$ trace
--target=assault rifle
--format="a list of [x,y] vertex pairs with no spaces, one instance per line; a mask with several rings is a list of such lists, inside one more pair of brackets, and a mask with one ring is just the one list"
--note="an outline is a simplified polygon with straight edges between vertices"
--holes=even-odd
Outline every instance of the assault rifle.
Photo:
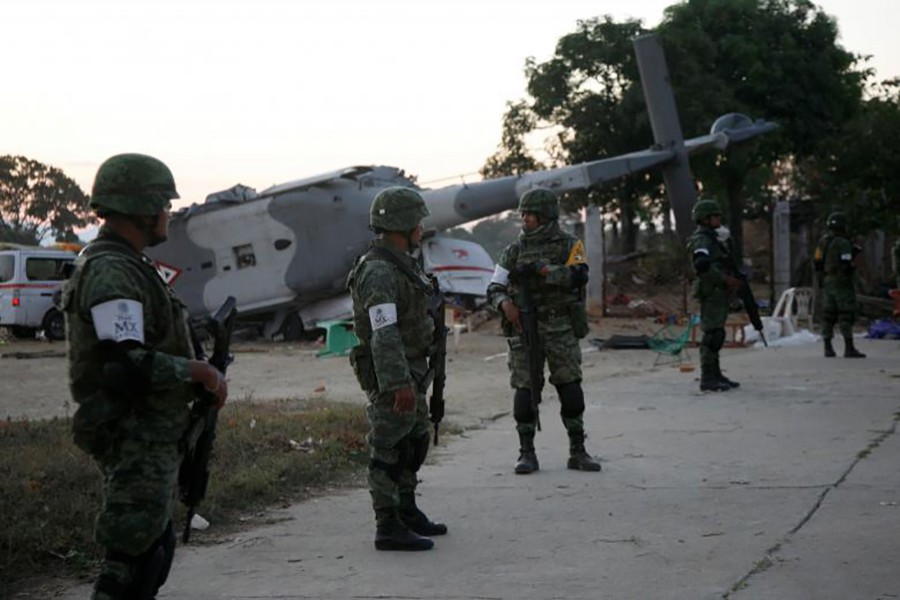
[[542,400],[541,394],[544,383],[543,369],[544,361],[544,351],[539,337],[537,308],[528,287],[528,280],[532,277],[538,277],[537,272],[541,265],[530,264],[519,267],[516,273],[517,284],[520,292],[520,317],[522,328],[522,338],[525,345],[528,359],[529,384],[532,410],[535,416],[536,427],[540,432],[539,406]]
[[[198,385],[197,397],[192,406],[190,425],[184,438],[185,446],[185,455],[179,470],[178,481],[181,501],[187,508],[187,518],[182,538],[185,544],[190,540],[191,524],[197,506],[205,497],[210,474],[209,463],[215,438],[218,412],[216,395]],[[229,295],[220,307],[205,323],[205,327],[213,340],[213,352],[208,362],[224,375],[228,366],[233,360],[233,356],[230,352],[230,338],[237,313],[235,297]],[[198,358],[202,358],[202,347],[198,353]]]
[[446,381],[446,360],[448,331],[445,322],[446,301],[436,278],[430,276],[432,284],[434,290],[430,300],[430,311],[434,324],[434,337],[433,348],[429,354],[429,370],[433,376],[432,385],[432,392],[429,402],[430,419],[434,428],[434,444],[438,445],[439,429],[445,410],[444,390]]
[[763,326],[756,301],[747,277],[738,267],[734,259],[734,255],[730,238],[727,243],[724,244],[728,258],[727,270],[729,271],[729,275],[736,277],[741,280],[741,284],[736,291],[736,295],[741,302],[748,317],[755,330],[759,333],[761,339],[766,347],[768,346],[764,333]]
[[734,275],[741,280],[741,284],[736,292],[738,297],[743,305],[749,319],[754,328],[758,333],[765,346],[768,346],[766,338],[764,334],[763,326],[759,312],[757,303],[748,281],[747,276],[739,271]]

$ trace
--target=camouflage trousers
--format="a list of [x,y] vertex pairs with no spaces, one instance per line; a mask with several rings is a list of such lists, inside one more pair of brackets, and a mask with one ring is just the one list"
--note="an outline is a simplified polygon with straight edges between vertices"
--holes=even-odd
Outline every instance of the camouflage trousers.
[[840,332],[843,337],[852,337],[853,328],[857,315],[858,307],[855,292],[853,288],[826,285],[823,294],[823,310],[822,337],[829,340],[833,337],[835,324],[839,325]]
[[719,353],[725,338],[724,326],[728,316],[728,298],[724,290],[719,293],[715,293],[700,299],[700,325],[703,336],[699,348],[701,368],[702,373],[715,373],[719,366]]
[[[172,516],[177,475],[182,456],[177,442],[156,442],[130,438],[118,442],[114,451],[95,458],[103,477],[103,504],[96,521],[95,540],[106,549],[108,555],[101,569],[101,576],[128,586],[135,574],[132,562],[108,557],[125,555],[135,557],[145,552],[163,535]],[[95,600],[108,598],[103,593],[95,592]]]
[[[420,461],[416,460],[417,452],[422,453],[422,461],[430,438],[430,424],[425,392],[418,389],[415,411],[406,413],[393,412],[394,392],[381,393],[376,390],[368,392],[367,414],[369,425],[367,437],[370,459],[367,477],[374,510],[400,508],[404,501],[413,500],[418,480],[417,473]],[[421,379],[428,369],[425,358],[409,363],[414,377]]]
[[163,533],[172,515],[177,476],[182,456],[177,442],[161,443],[138,439],[127,438],[118,443],[115,451],[97,459],[103,478],[103,504],[96,522],[96,541],[109,550],[131,555],[137,555],[147,550]]
[[[582,357],[578,339],[573,334],[570,327],[558,330],[539,330],[540,337],[546,362],[550,373],[549,382],[553,385],[558,386],[580,381],[582,377],[581,365]],[[530,378],[528,366],[528,352],[523,340],[520,336],[506,338],[509,346],[508,365],[510,372],[510,384],[513,389],[530,388]]]

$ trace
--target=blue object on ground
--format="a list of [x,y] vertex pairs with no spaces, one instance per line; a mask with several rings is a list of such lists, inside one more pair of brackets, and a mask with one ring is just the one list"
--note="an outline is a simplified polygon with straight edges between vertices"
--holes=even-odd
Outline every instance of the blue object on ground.
[[900,324],[888,318],[884,318],[876,321],[870,325],[867,335],[865,337],[869,339],[900,339]]

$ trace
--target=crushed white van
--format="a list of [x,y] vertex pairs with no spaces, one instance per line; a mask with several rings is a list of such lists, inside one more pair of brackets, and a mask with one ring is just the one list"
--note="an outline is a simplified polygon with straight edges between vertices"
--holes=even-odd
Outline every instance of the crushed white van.
[[0,245],[0,326],[8,329],[14,337],[21,339],[34,338],[38,330],[43,330],[45,337],[51,340],[61,340],[65,338],[65,327],[63,315],[55,304],[55,297],[65,281],[69,267],[76,258],[76,253],[67,250],[39,247]]

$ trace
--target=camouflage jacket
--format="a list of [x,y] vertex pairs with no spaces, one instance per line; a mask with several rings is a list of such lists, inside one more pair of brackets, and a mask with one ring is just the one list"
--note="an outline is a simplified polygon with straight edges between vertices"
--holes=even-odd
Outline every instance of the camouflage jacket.
[[692,234],[687,243],[694,269],[697,277],[693,285],[693,296],[700,300],[710,297],[715,294],[727,292],[726,275],[728,275],[731,267],[731,257],[726,246],[719,242],[715,230],[700,225]]
[[[422,286],[417,285],[396,265],[386,258],[371,250],[358,259],[348,278],[353,304],[354,331],[361,343],[362,350],[368,352],[374,364],[374,370],[380,393],[390,392],[412,385],[417,386],[418,382],[410,368],[410,361],[426,358],[434,336],[434,322],[428,313],[429,297]],[[372,241],[372,247],[379,247],[391,253],[406,265],[430,288],[430,283],[417,261],[407,254],[397,250],[389,243],[381,239]]]
[[855,270],[853,263],[854,255],[853,245],[849,238],[839,235],[828,233],[820,240],[816,250],[816,256],[821,258],[824,264],[824,286],[828,289],[853,289]]
[[[193,358],[186,308],[159,276],[151,261],[104,227],[97,238],[82,251],[75,263],[75,271],[64,287],[62,306],[66,316],[68,339],[69,384],[73,399],[79,406],[73,423],[76,439],[90,437],[97,433],[117,430],[125,435],[160,441],[176,441],[183,435],[189,419],[188,404],[193,398],[188,369],[188,360]],[[144,344],[127,350],[127,365],[114,378],[105,370],[109,359],[103,352],[92,320],[91,307],[117,298],[136,301],[143,305]],[[84,439],[91,446],[102,441]]]
[[[496,266],[495,273],[487,290],[488,300],[491,306],[498,311],[502,301],[511,300],[518,306],[522,305],[520,294],[523,285],[527,285],[533,302],[537,307],[539,320],[546,322],[557,316],[564,316],[568,321],[568,310],[571,304],[581,301],[576,292],[587,280],[587,265],[582,244],[577,238],[561,230],[557,221],[532,232],[520,232],[517,240],[504,249]],[[547,266],[548,273],[544,276],[528,277],[522,280],[516,275],[524,265]],[[576,281],[576,271],[571,268],[576,265],[582,268],[583,276],[582,281]]]

